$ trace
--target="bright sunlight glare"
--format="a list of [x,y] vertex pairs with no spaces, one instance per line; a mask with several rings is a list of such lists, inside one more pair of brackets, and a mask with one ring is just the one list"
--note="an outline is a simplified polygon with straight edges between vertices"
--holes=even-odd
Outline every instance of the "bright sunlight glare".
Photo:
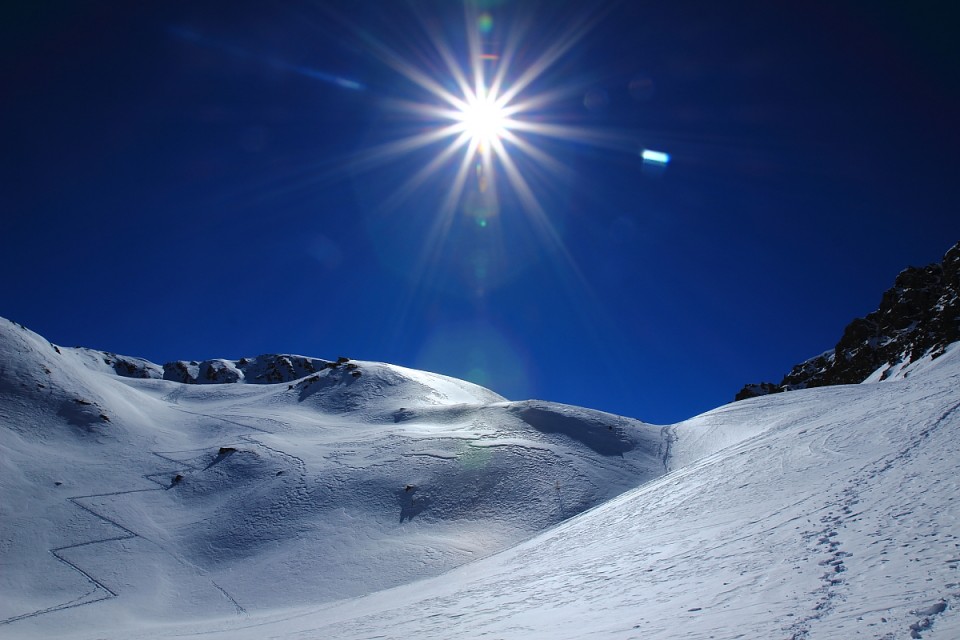
[[477,96],[467,96],[463,107],[456,118],[461,122],[462,131],[468,135],[471,143],[480,146],[490,145],[500,140],[507,132],[511,124],[504,108],[494,96],[481,94]]
[[470,3],[465,3],[466,51],[456,51],[443,33],[441,24],[424,18],[424,43],[433,51],[432,65],[417,64],[378,39],[364,33],[365,44],[384,63],[424,91],[424,100],[390,100],[394,109],[407,113],[429,126],[419,128],[418,133],[367,149],[358,159],[357,168],[383,163],[425,148],[436,147],[434,159],[418,170],[384,204],[385,209],[397,207],[432,177],[447,175],[448,188],[438,216],[439,235],[459,210],[471,215],[478,197],[487,204],[482,208],[486,217],[497,214],[499,176],[517,196],[522,207],[548,237],[553,235],[545,212],[516,159],[523,156],[555,174],[568,173],[567,168],[542,149],[529,136],[610,146],[613,141],[596,130],[550,122],[543,109],[576,92],[579,88],[558,86],[534,91],[537,81],[583,38],[600,18],[600,13],[585,14],[574,20],[538,53],[526,43],[532,23],[522,15],[500,28],[490,14],[478,14]]
[[[421,256],[408,275],[419,283],[430,277],[459,223],[466,222],[486,239],[477,251],[504,245],[497,235],[506,228],[506,213],[515,218],[521,213],[547,255],[559,257],[582,291],[589,290],[553,218],[540,200],[554,178],[565,183],[575,180],[573,170],[551,154],[557,142],[572,142],[636,154],[636,147],[622,129],[602,130],[594,126],[567,124],[570,114],[562,114],[563,104],[580,104],[583,85],[556,72],[557,65],[604,15],[604,10],[590,9],[573,17],[547,39],[539,41],[535,19],[521,11],[478,14],[475,3],[464,2],[466,39],[444,33],[458,25],[423,15],[418,16],[423,40],[414,36],[416,55],[406,56],[369,32],[358,31],[364,46],[392,70],[421,90],[419,98],[393,98],[386,102],[394,111],[406,114],[416,125],[415,132],[363,150],[352,165],[354,171],[388,163],[415,152],[425,161],[387,197],[378,204],[378,215],[388,216],[397,211],[430,181],[438,182],[440,198],[430,226],[420,242]],[[501,260],[485,253],[475,267],[475,289],[481,296],[486,287],[489,260]],[[503,187],[509,188],[514,198],[504,198]]]

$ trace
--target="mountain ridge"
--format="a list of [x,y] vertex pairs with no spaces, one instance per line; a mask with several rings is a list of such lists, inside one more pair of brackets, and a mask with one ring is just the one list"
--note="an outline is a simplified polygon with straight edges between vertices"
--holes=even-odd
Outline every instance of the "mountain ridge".
[[745,385],[734,397],[738,400],[799,389],[844,384],[857,384],[871,378],[882,381],[898,374],[908,375],[908,366],[926,357],[937,359],[949,344],[960,340],[960,241],[947,250],[941,261],[922,267],[909,266],[898,274],[892,287],[883,293],[878,309],[849,323],[834,348],[794,366],[779,383],[763,382]]

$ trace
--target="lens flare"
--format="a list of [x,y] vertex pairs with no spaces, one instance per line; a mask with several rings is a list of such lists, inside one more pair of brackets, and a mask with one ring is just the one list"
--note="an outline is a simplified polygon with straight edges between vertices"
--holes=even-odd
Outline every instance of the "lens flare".
[[488,34],[492,31],[493,27],[493,19],[490,13],[481,13],[477,20],[477,24],[480,32],[484,34]]
[[650,163],[664,166],[668,164],[670,160],[670,155],[664,152],[647,149],[643,149],[641,153],[642,160],[646,163]]

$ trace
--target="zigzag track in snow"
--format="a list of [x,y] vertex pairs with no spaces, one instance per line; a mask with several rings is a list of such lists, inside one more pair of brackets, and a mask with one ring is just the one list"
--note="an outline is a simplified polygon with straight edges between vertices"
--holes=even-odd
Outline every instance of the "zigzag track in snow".
[[[134,489],[68,497],[66,500],[100,520],[123,531],[123,535],[96,539],[49,549],[50,553],[59,561],[79,573],[94,586],[92,590],[68,602],[0,620],[0,625],[12,623],[17,621],[64,610],[92,604],[117,597],[118,593],[87,571],[65,557],[62,552],[86,546],[139,538],[148,540],[111,518],[80,502],[85,499],[107,497],[167,489],[170,487],[154,477],[165,474],[161,471],[140,476],[161,486],[154,488]],[[162,454],[170,452],[150,452],[154,455],[169,462],[175,462],[181,468],[185,466],[195,470],[198,469],[193,465],[167,457]],[[101,592],[100,596],[90,600],[80,601],[97,592]]]
[[[48,550],[56,559],[81,575],[92,585],[92,589],[67,602],[0,620],[0,625],[6,625],[19,621],[74,608],[93,604],[118,597],[119,593],[79,565],[66,558],[62,553],[73,549],[93,545],[135,539],[151,541],[90,506],[82,504],[80,500],[171,489],[173,485],[158,479],[162,477],[169,478],[172,472],[186,468],[196,472],[203,471],[203,468],[186,461],[170,457],[164,454],[179,453],[175,451],[154,451],[150,454],[176,466],[170,470],[145,474],[141,477],[160,486],[67,497],[67,501],[98,519],[122,531],[122,535],[100,538],[54,548]],[[180,410],[187,413],[213,419],[254,431],[254,433],[238,435],[238,439],[256,447],[260,447],[289,460],[304,473],[306,466],[302,459],[264,444],[255,438],[256,433],[271,433],[265,430],[222,418]],[[238,615],[246,615],[247,611],[222,587],[211,579],[212,585],[232,604]],[[207,451],[206,449],[191,449],[190,452]],[[86,599],[97,594],[93,599]]]
[[[79,502],[81,499],[120,495],[149,491],[154,491],[159,489],[148,488],[69,497],[66,499],[77,507],[89,513],[100,520],[123,531],[124,535],[96,539],[49,549],[50,553],[59,561],[79,573],[93,585],[93,589],[75,599],[62,604],[0,620],[0,625],[6,624],[46,614],[91,604],[116,597],[118,593],[90,573],[65,557],[61,553],[72,549],[97,544],[140,538],[139,535],[110,518]],[[84,600],[96,592],[101,592],[100,596],[90,600]]]

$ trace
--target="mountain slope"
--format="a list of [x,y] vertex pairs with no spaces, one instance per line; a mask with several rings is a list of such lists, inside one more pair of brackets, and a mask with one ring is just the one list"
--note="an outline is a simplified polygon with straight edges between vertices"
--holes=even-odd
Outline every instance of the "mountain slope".
[[814,388],[736,402],[670,427],[656,427],[598,412],[537,401],[508,403],[469,383],[377,363],[357,362],[360,377],[330,372],[278,384],[195,384],[121,376],[95,352],[58,348],[23,328],[0,321],[0,488],[7,497],[0,505],[0,634],[17,638],[436,638],[488,636],[502,638],[903,638],[946,639],[960,636],[960,479],[960,344],[885,383]]
[[960,451],[960,351],[955,344],[933,366],[911,378],[882,385],[841,386],[804,390],[731,404],[675,426],[670,473],[561,524],[516,547],[434,578],[360,598],[316,607],[157,629],[130,637],[273,638],[448,638],[453,637],[706,639],[710,638],[871,639],[920,638],[931,640],[960,637],[960,483],[955,472]]
[[[50,635],[137,613],[136,624],[213,615],[245,615],[273,607],[313,603],[360,595],[440,573],[465,562],[494,553],[665,472],[666,434],[661,428],[595,411],[536,401],[512,403],[478,385],[371,361],[319,367],[298,380],[255,384],[187,384],[158,378],[158,366],[138,359],[87,350],[60,348],[18,325],[0,319],[0,489],[5,497],[0,506],[0,628],[22,634]],[[296,361],[297,356],[261,356],[248,362]]]

